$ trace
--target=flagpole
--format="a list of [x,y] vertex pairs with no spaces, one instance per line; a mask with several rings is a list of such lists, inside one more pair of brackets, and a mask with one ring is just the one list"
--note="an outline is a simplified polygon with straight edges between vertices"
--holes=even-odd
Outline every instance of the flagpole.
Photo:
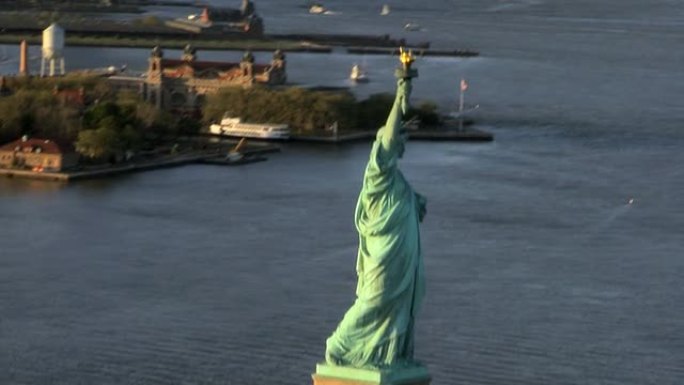
[[462,77],[461,81],[459,89],[460,89],[459,108],[459,131],[463,131],[463,119],[464,99],[464,89],[463,85],[465,81]]

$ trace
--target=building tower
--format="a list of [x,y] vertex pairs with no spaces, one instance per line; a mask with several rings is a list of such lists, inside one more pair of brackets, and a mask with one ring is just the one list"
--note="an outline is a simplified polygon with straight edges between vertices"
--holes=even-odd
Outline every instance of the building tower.
[[211,21],[208,8],[206,7],[205,7],[202,12],[200,16],[200,21],[206,24],[206,23],[210,23]]
[[189,62],[195,61],[197,56],[197,51],[191,44],[187,44],[184,49],[183,52],[181,59],[184,61]]
[[267,84],[282,84],[286,83],[287,79],[286,72],[286,62],[285,55],[282,50],[278,49],[274,53],[272,58],[271,63],[267,70],[268,74]]
[[286,57],[284,52],[279,48],[274,51],[272,59],[272,65],[275,67],[284,68],[285,66],[285,61]]
[[22,40],[20,44],[19,70],[19,76],[26,76],[29,74],[28,65],[28,45],[26,40]]
[[159,46],[155,46],[152,50],[148,59],[147,84],[147,91],[146,100],[160,109],[163,105],[163,55],[164,55],[163,51]]
[[197,56],[196,50],[191,44],[187,44],[184,49],[181,58],[182,61],[186,63],[183,70],[183,75],[181,75],[185,78],[195,78],[195,69],[192,63],[196,60]]
[[53,23],[43,31],[42,40],[41,76],[45,76],[46,63],[49,67],[49,76],[55,76],[55,67],[57,63],[59,66],[59,71],[61,75],[65,75],[65,64],[63,54],[65,43],[65,30],[55,23]]
[[253,54],[248,49],[244,54],[242,59],[240,63],[240,68],[242,72],[243,81],[243,85],[249,86],[253,85],[255,81],[254,74],[254,63],[255,59]]

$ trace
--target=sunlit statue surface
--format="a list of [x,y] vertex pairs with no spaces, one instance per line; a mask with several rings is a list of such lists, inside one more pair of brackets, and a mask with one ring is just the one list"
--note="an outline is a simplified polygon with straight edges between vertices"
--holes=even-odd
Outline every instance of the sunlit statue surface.
[[326,362],[330,365],[369,369],[389,369],[414,365],[413,357],[415,320],[425,289],[419,230],[419,224],[426,212],[426,199],[414,191],[398,168],[398,160],[402,157],[408,137],[401,121],[408,111],[411,88],[411,78],[417,76],[416,70],[411,68],[413,57],[410,52],[402,51],[400,57],[403,67],[397,70],[397,90],[394,103],[385,125],[379,129],[371,151],[355,213],[355,222],[359,237],[359,246],[356,267],[358,278],[355,301],[326,343]]

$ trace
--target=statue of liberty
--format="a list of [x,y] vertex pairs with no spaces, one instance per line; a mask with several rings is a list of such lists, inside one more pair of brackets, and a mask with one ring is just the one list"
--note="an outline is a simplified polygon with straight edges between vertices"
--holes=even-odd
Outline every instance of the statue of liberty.
[[410,69],[413,58],[410,52],[401,51],[402,69],[397,69],[397,93],[392,108],[385,125],[378,130],[365,171],[362,188],[358,200],[355,213],[355,224],[360,237],[356,267],[358,278],[355,301],[326,343],[326,360],[328,365],[381,370],[413,365],[414,335],[415,320],[425,289],[419,231],[419,224],[426,212],[426,199],[414,191],[398,168],[398,160],[402,157],[408,136],[401,119],[408,112],[411,89],[411,78],[417,75],[416,69]]

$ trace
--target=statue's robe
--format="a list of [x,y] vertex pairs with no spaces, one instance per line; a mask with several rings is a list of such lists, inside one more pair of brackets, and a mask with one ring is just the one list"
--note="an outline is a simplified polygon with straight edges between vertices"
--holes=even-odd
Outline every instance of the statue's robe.
[[426,200],[414,191],[397,167],[397,162],[403,149],[405,139],[400,133],[402,103],[406,104],[407,92],[400,81],[397,99],[386,125],[380,129],[372,148],[355,214],[355,222],[359,235],[359,247],[356,267],[358,278],[356,293],[357,298],[331,337],[327,340],[326,359],[329,364],[366,368],[378,368],[412,363],[413,349],[414,320],[424,294],[425,288],[419,234],[419,213]]

